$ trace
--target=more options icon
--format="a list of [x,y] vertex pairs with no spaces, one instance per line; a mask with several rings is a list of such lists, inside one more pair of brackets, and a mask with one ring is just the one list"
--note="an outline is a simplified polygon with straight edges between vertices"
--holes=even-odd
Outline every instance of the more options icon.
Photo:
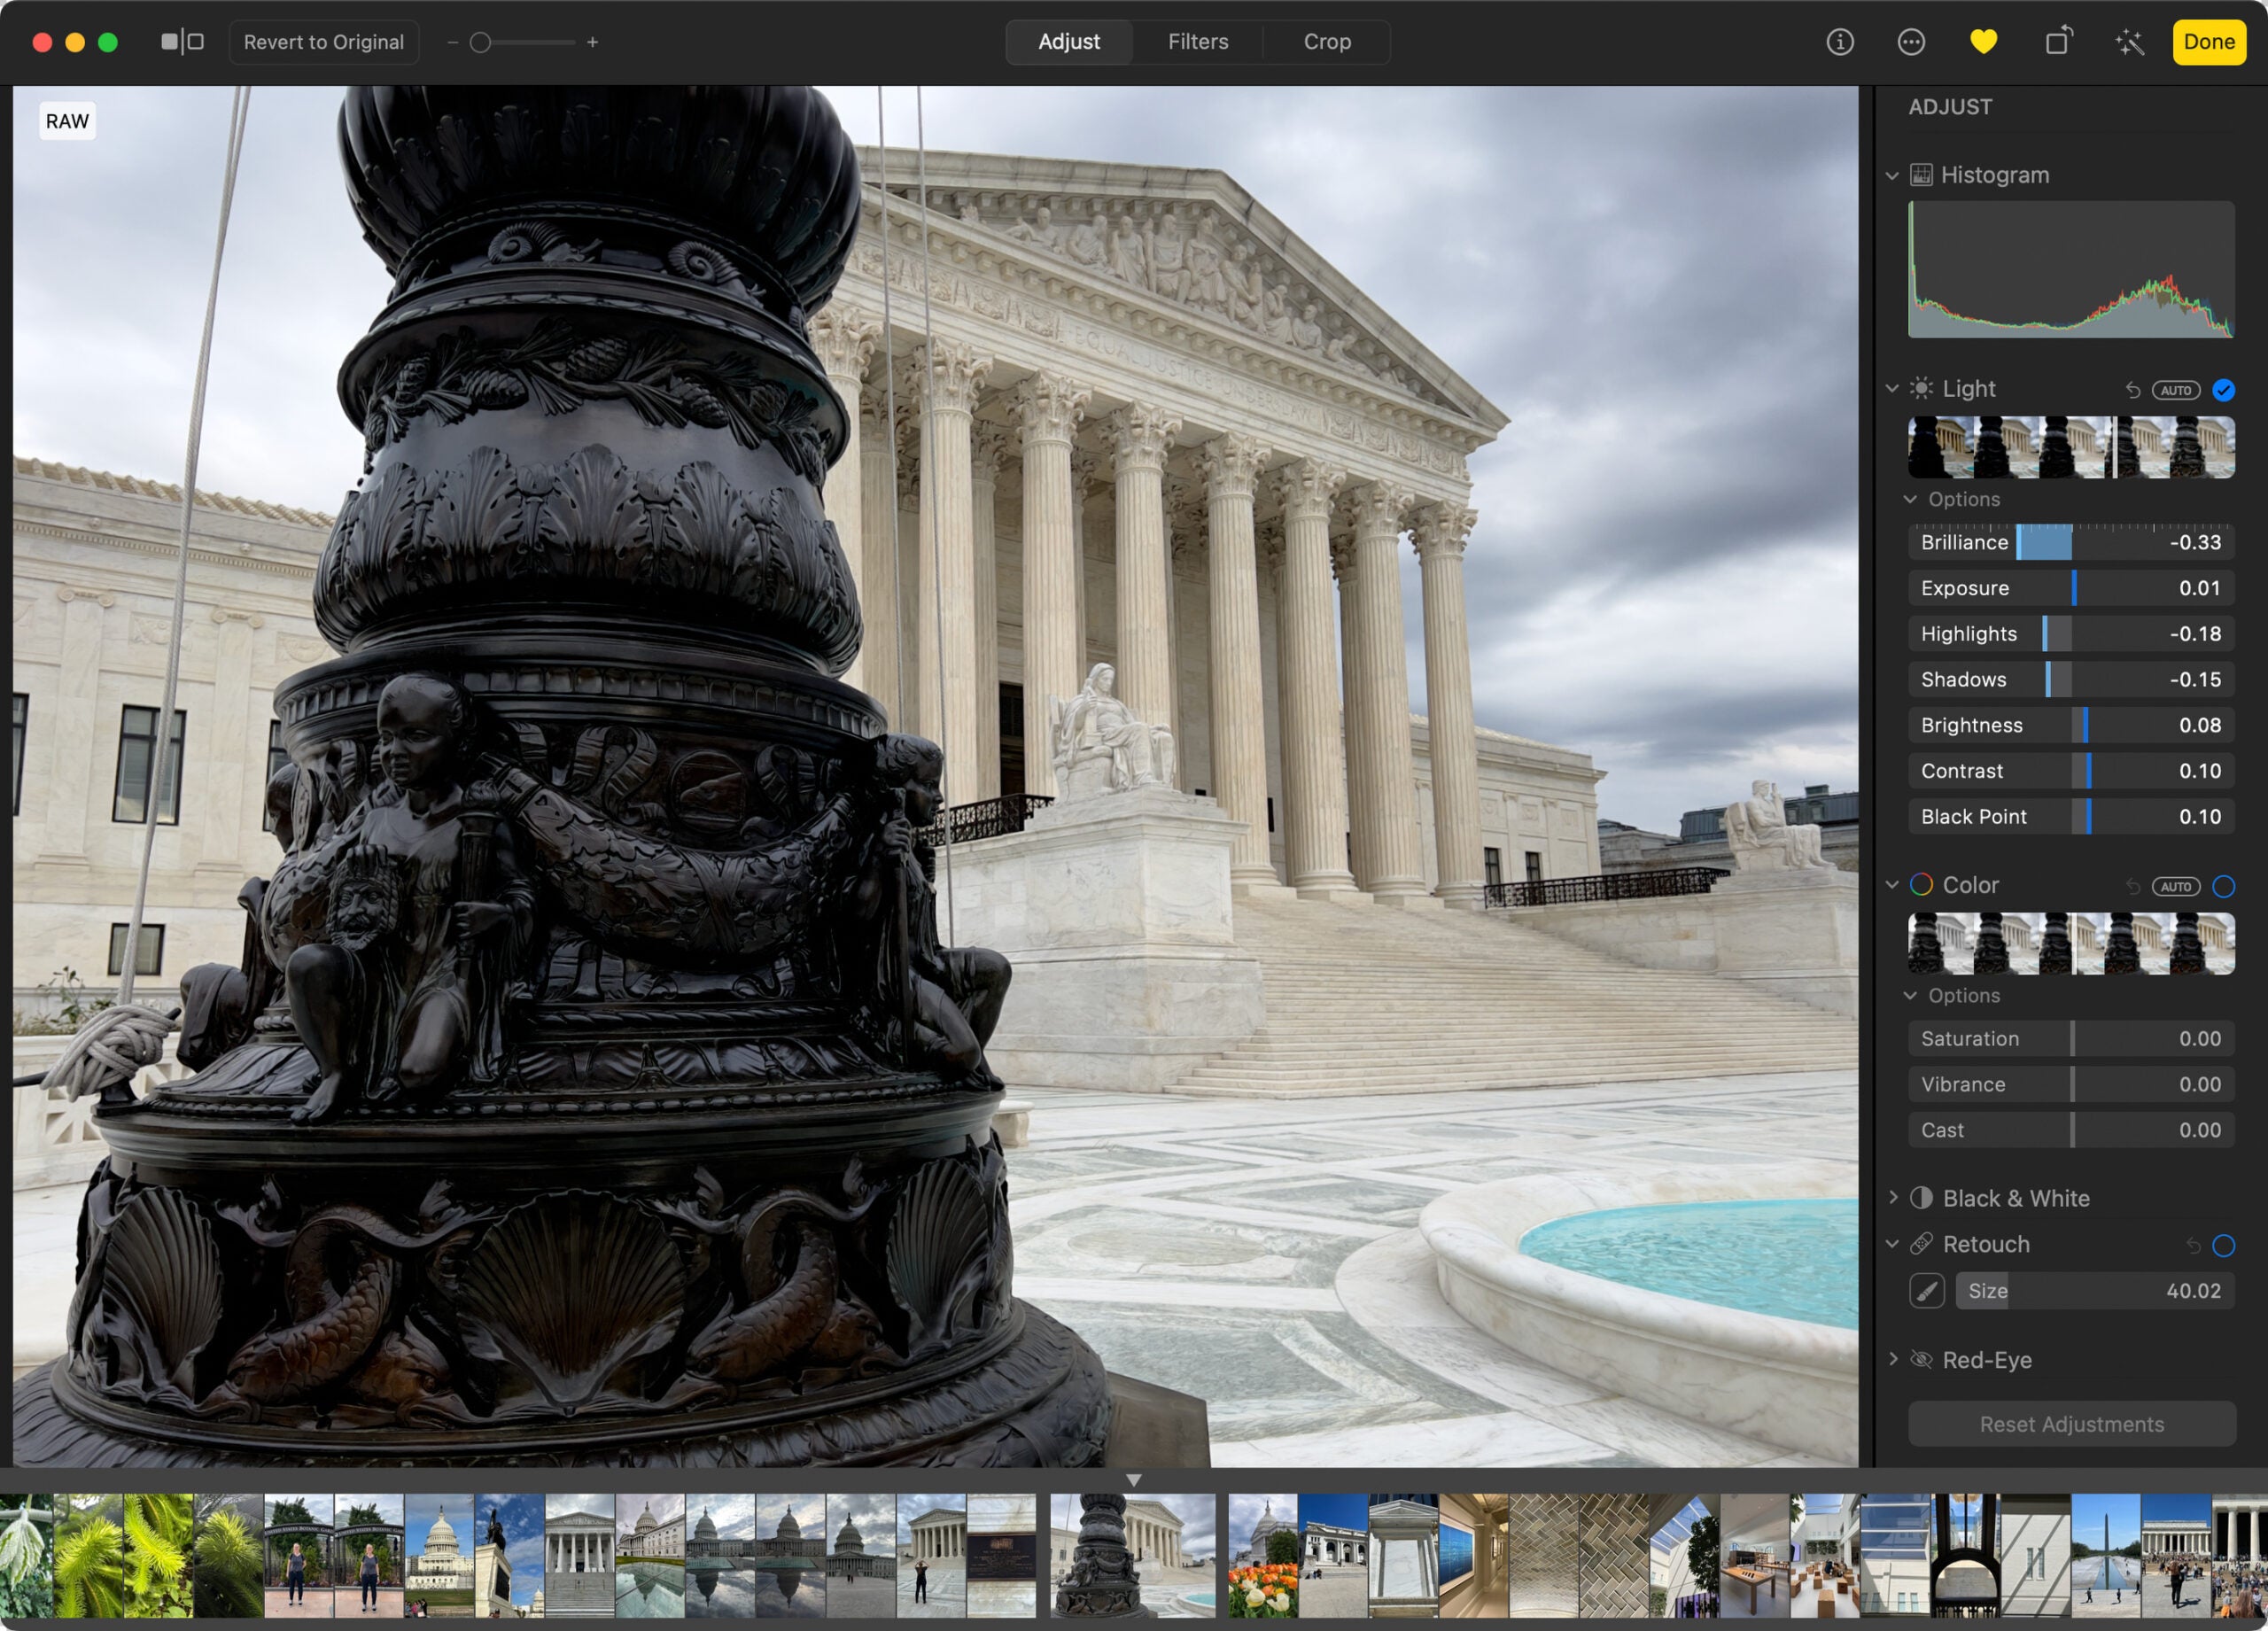
[[1926,48],[1926,37],[1920,28],[1907,27],[1900,32],[1897,38],[1898,48],[1902,54],[1909,58],[1920,55]]

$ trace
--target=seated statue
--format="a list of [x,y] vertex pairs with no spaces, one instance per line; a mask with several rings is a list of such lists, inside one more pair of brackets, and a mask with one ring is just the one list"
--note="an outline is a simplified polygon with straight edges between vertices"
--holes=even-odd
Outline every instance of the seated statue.
[[1115,671],[1110,664],[1096,664],[1079,694],[1071,699],[1051,698],[1051,757],[1062,801],[1153,785],[1173,786],[1176,773],[1174,740],[1169,727],[1144,722],[1115,694]]
[[1722,819],[1729,850],[1738,872],[1836,870],[1822,858],[1820,827],[1810,824],[1792,826],[1786,821],[1784,804],[1774,782],[1759,779],[1752,782],[1752,797],[1727,806]]

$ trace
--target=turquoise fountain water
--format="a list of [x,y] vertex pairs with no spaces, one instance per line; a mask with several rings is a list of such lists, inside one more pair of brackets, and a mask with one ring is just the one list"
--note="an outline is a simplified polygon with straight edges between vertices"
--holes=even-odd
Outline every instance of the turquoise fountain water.
[[1858,1324],[1858,1208],[1855,1198],[1680,1203],[1604,1209],[1557,1219],[1527,1231],[1519,1244],[1522,1254],[1563,1268],[1664,1294],[1805,1322],[1855,1330]]

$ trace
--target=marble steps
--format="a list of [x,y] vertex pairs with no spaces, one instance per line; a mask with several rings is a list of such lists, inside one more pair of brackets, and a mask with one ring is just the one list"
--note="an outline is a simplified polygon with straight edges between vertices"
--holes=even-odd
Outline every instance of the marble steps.
[[1706,975],[1643,969],[1503,920],[1470,913],[1351,913],[1326,904],[1248,898],[1237,903],[1237,944],[1260,957],[1268,1004],[1267,1022],[1235,1048],[1199,1066],[1173,1091],[1204,1097],[1328,1097],[1385,1091],[1446,1091],[1847,1068],[1856,1057],[1856,1027],[1849,1019]]

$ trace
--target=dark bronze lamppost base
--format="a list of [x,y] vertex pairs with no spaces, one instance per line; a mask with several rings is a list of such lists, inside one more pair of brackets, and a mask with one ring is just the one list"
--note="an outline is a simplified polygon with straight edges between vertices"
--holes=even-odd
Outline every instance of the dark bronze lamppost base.
[[358,86],[338,126],[353,213],[395,283],[339,380],[367,455],[315,573],[315,620],[338,653],[277,689],[287,764],[269,779],[275,870],[246,884],[244,956],[187,972],[179,1058],[195,1072],[136,1103],[115,1081],[95,1115],[109,1153],[86,1190],[62,1359],[18,1385],[13,1420],[22,1464],[1084,1465],[1203,1459],[1202,1405],[1137,1383],[1116,1388],[1076,1335],[1014,1298],[1005,1160],[990,1128],[1002,1088],[983,1056],[1014,971],[998,952],[941,942],[927,829],[944,806],[944,750],[889,729],[876,701],[840,681],[863,635],[855,577],[823,498],[850,427],[812,342],[865,205],[854,150],[822,97],[797,87]]
[[1076,1335],[1049,1316],[1021,1302],[1015,1303],[1006,1342],[987,1359],[918,1387],[860,1402],[835,1397],[701,1411],[629,1425],[615,1421],[569,1427],[447,1433],[388,1429],[340,1434],[188,1421],[112,1405],[77,1388],[58,1363],[44,1364],[15,1383],[13,1429],[17,1464],[79,1468],[416,1464],[440,1466],[701,1466],[875,1465],[996,1467],[1073,1466],[1099,1464],[1111,1416],[1108,1385],[1101,1363]]

